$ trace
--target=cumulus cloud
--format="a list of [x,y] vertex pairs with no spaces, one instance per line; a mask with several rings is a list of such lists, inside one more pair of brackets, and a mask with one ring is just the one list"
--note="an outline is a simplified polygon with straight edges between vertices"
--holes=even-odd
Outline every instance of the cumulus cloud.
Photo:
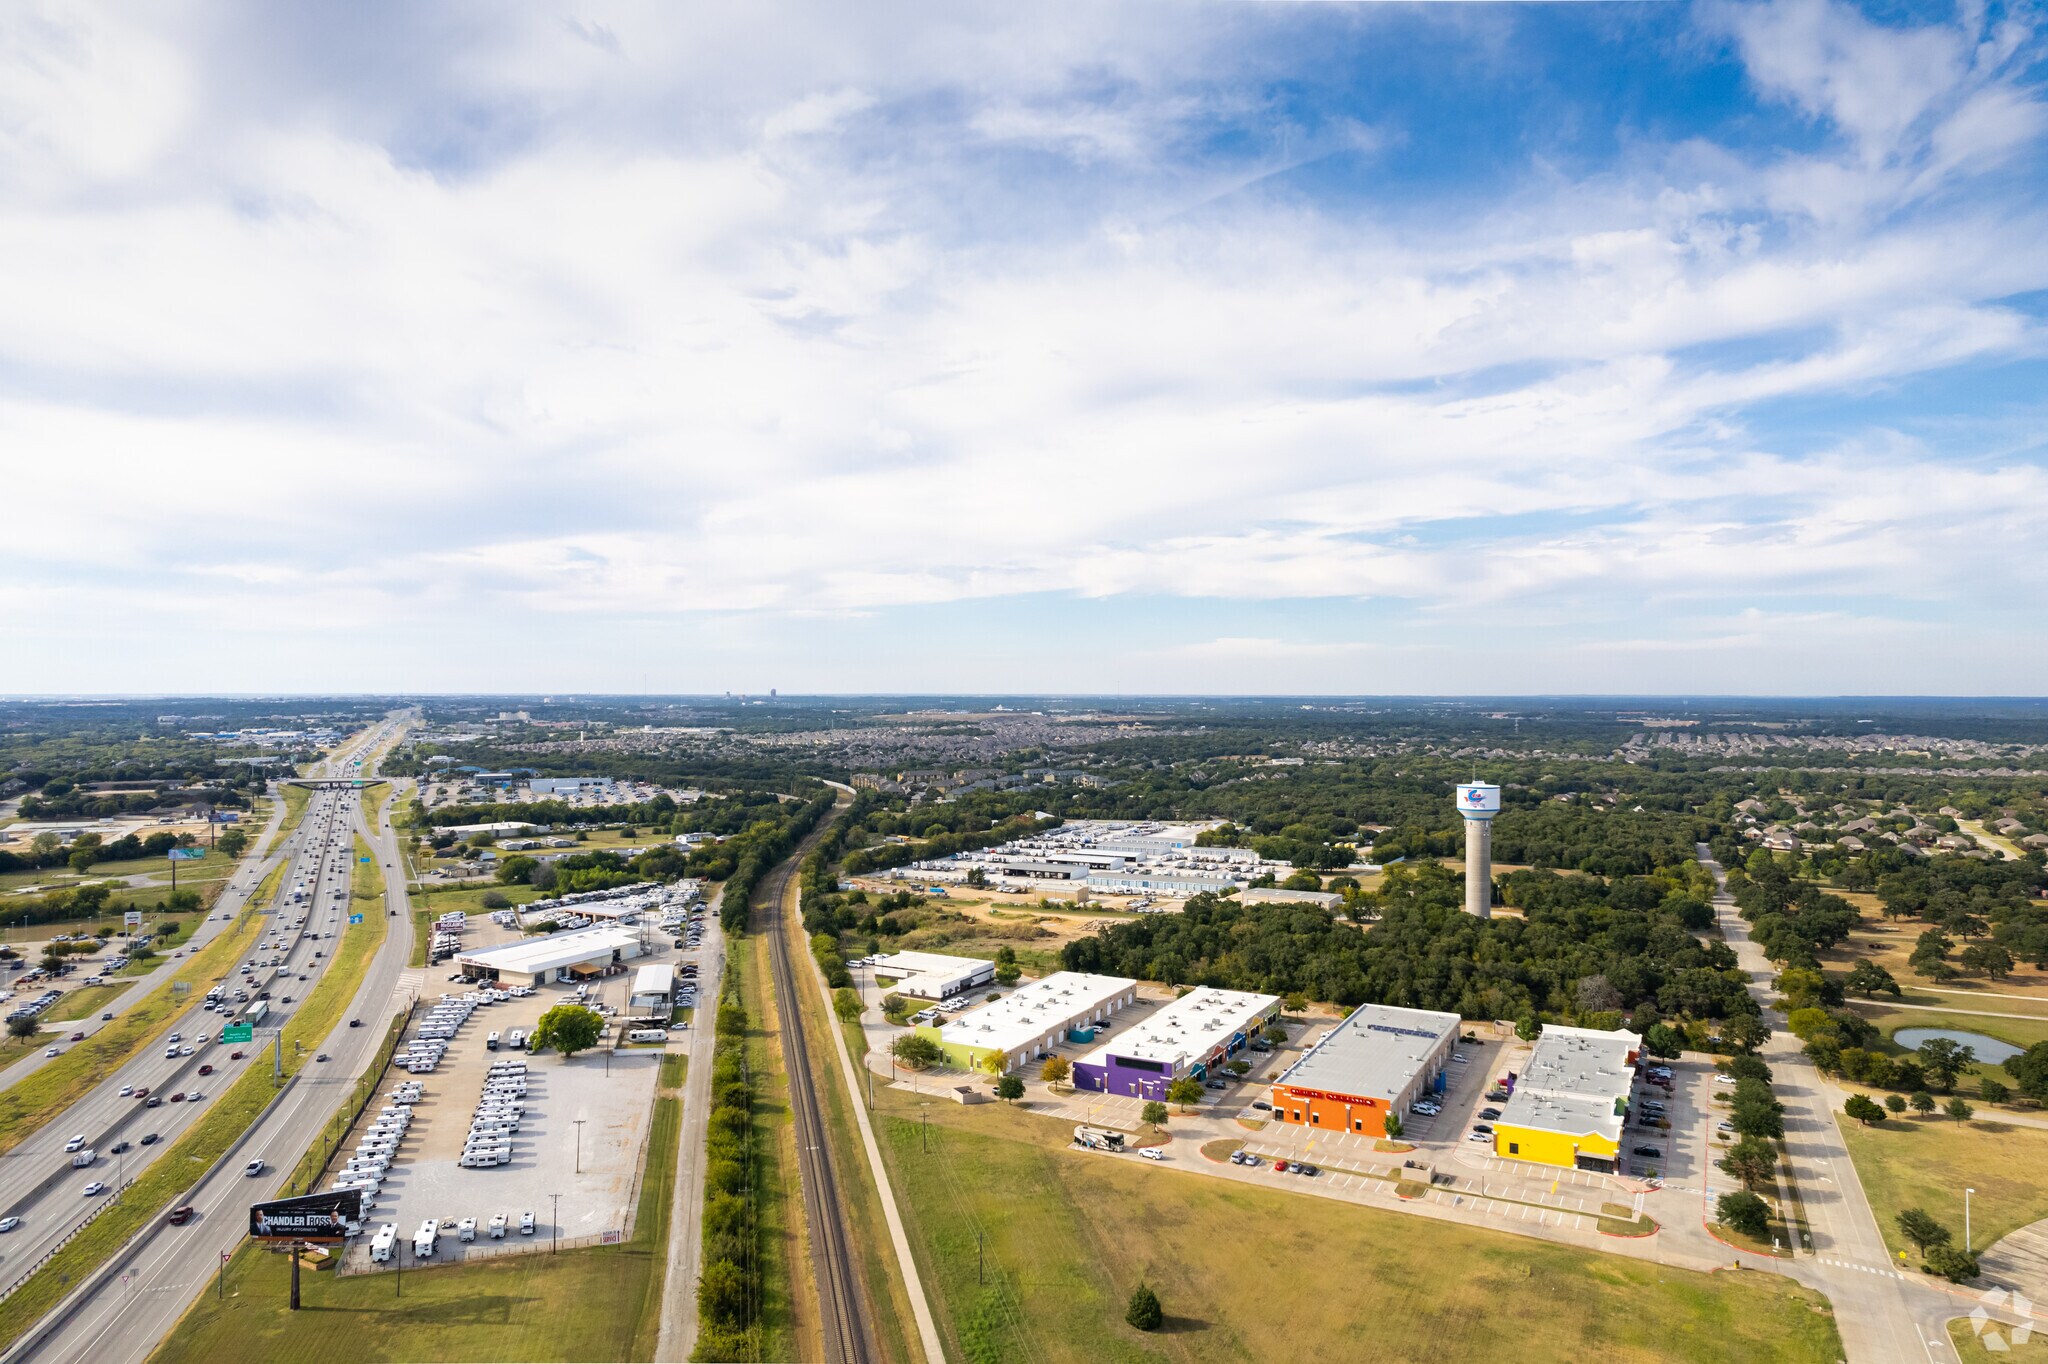
[[[283,614],[340,640],[464,619],[588,644],[623,631],[768,613],[793,640],[814,621],[975,604],[998,618],[1018,601],[1391,602],[1441,624],[1503,610],[1597,622],[1608,654],[1639,637],[1642,604],[1802,598],[1961,600],[1991,567],[2037,589],[2048,487],[2024,411],[1991,443],[1885,419],[1815,435],[1780,416],[2042,354],[2030,293],[2048,286],[2041,206],[1998,172],[2042,151],[2042,103],[2022,75],[2039,45],[2014,24],[1887,26],[1819,0],[1704,11],[1757,93],[1827,132],[1796,151],[1697,131],[1572,176],[1532,165],[1496,198],[1420,219],[1391,200],[1439,192],[1393,168],[1427,111],[1289,105],[1274,78],[1318,61],[1321,21],[1355,44],[1372,21],[1245,7],[1198,29],[1153,6],[1083,6],[1050,23],[992,8],[807,23],[668,6],[388,11],[343,35],[275,13],[53,9],[0,31],[0,472],[19,507],[0,559],[13,593],[78,610],[235,629]],[[1150,655],[1186,666],[1250,648],[1315,669],[1390,657],[1384,648],[1197,623]],[[16,612],[0,685],[53,685],[51,634]],[[1763,639],[1699,619],[1700,640]]]

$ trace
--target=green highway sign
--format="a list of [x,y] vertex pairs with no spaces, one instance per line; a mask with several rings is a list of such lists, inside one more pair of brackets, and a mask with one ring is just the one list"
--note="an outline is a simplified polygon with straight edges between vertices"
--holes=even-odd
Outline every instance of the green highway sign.
[[224,1027],[221,1033],[221,1041],[225,1043],[241,1042],[246,1043],[253,1040],[253,1025],[246,1024],[232,1024]]

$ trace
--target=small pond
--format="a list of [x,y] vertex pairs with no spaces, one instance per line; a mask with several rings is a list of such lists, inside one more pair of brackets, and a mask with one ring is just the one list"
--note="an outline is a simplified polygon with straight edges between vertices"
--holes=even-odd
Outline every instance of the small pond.
[[1892,1036],[1892,1041],[1910,1050],[1915,1050],[1923,1043],[1934,1038],[1945,1038],[1954,1042],[1972,1047],[1977,1061],[1995,1064],[2022,1053],[2022,1048],[1978,1033],[1949,1029],[1915,1027],[1897,1030]]

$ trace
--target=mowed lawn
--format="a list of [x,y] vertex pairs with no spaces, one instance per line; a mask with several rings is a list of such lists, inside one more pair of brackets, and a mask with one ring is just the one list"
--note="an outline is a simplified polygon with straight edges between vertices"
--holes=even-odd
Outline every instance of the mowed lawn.
[[1898,1233],[1894,1218],[1901,1209],[1918,1206],[1952,1229],[1960,1246],[1964,1227],[1964,1188],[1975,1189],[1969,1205],[1976,1247],[1981,1250],[2005,1234],[2048,1215],[2048,1130],[1983,1121],[1958,1124],[1945,1118],[1908,1117],[1867,1128],[1843,1118],[1839,1123],[1855,1166],[1891,1251],[1905,1250],[1917,1262],[1909,1244]]
[[[891,1094],[881,1129],[925,1279],[953,1356],[977,1362],[1304,1359],[1479,1361],[1834,1361],[1842,1350],[1831,1312],[1819,1295],[1772,1276],[1695,1273],[1311,1197],[1266,1190],[1058,1147],[1019,1124],[1053,1130],[1045,1119],[983,1107],[930,1106],[926,1130],[900,1094]],[[1141,1279],[1155,1287],[1168,1320],[1158,1335],[1140,1334],[1122,1322],[1128,1295]],[[990,1272],[977,1286],[977,1230]],[[1190,1145],[1175,1148],[1175,1160],[1201,1160]]]
[[224,1361],[291,1360],[298,1364],[358,1364],[365,1361],[642,1360],[654,1357],[681,1117],[680,1100],[663,1098],[656,1101],[633,1241],[621,1246],[585,1247],[555,1255],[538,1253],[407,1271],[338,1277],[327,1271],[302,1275],[302,1311],[287,1311],[289,1266],[284,1257],[245,1246],[228,1265],[225,1301],[206,1292],[152,1357],[152,1364],[220,1364]]
[[[1990,1324],[1981,1335],[1970,1319],[1966,1317],[1952,1320],[1947,1326],[1950,1339],[1961,1359],[1967,1364],[1975,1364],[1979,1361],[2000,1361],[2004,1364],[2048,1364],[2048,1332],[2035,1331],[2024,1343],[2012,1344],[2011,1329]],[[1997,1339],[2006,1347],[1996,1350],[1985,1347],[1985,1339]]]
[[[1952,1013],[1937,1013],[1896,1006],[1872,1008],[1858,1003],[1857,1014],[1882,1030],[1888,1040],[1898,1030],[1909,1028],[1928,1028],[1979,1033],[2024,1049],[2042,1041],[2048,1041],[2048,1014],[2039,1019],[1998,1017]],[[1971,1098],[1978,1079],[1988,1076],[2012,1087],[2011,1077],[2001,1065],[1978,1062],[1969,1067],[1959,1087]],[[1958,1001],[1953,1007],[1964,1007],[1970,1001]]]

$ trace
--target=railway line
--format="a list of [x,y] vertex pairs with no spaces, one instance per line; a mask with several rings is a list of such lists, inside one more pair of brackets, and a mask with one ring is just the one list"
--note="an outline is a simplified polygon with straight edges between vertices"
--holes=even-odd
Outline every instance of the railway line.
[[844,810],[841,805],[767,878],[766,892],[756,909],[761,915],[760,932],[767,936],[793,1116],[806,1221],[811,1230],[814,1275],[818,1289],[826,1360],[831,1364],[866,1364],[876,1356],[862,1301],[859,1281],[816,1092],[783,915],[790,884],[802,862]]

